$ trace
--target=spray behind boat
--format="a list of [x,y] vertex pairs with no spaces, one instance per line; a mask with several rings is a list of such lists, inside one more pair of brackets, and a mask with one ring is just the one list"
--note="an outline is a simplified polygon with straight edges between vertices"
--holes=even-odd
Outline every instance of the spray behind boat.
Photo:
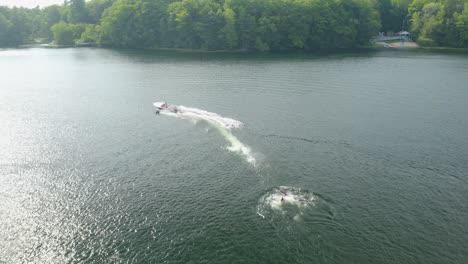
[[204,121],[214,127],[231,145],[227,147],[228,150],[239,154],[245,158],[247,162],[255,166],[256,164],[256,160],[249,146],[246,145],[239,141],[238,138],[233,135],[231,131],[233,129],[241,129],[243,123],[237,120],[221,116],[221,115],[203,110],[189,107],[173,105],[166,102],[156,102],[152,104],[157,108],[156,113],[174,117],[194,121],[192,122]]

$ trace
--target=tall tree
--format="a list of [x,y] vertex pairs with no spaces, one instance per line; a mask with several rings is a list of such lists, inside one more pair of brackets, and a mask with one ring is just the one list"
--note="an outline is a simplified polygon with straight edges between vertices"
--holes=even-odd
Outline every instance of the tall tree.
[[0,8],[0,47],[2,46],[6,46],[10,45],[10,43],[9,39],[11,30],[13,26],[13,24],[2,14],[2,10]]
[[70,23],[85,23],[89,22],[89,14],[87,8],[86,10],[85,0],[70,0],[69,3],[69,15],[68,19]]
[[222,30],[225,35],[227,47],[230,49],[237,48],[238,46],[238,38],[236,30],[236,16],[235,12],[232,8],[231,6],[232,4],[232,0],[227,0],[224,4],[224,13],[225,25]]

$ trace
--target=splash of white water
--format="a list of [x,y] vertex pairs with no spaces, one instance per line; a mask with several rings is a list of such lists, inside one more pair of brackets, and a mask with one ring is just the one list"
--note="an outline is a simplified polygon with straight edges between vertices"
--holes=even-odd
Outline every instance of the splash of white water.
[[177,113],[172,112],[168,111],[161,111],[160,113],[165,115],[188,120],[191,120],[195,122],[203,120],[210,124],[219,131],[222,136],[231,144],[227,149],[233,152],[238,153],[244,157],[250,164],[256,165],[256,160],[250,148],[246,145],[241,142],[231,133],[231,129],[238,129],[242,127],[243,123],[237,120],[229,118],[224,117],[215,113],[209,112],[204,110],[182,106],[177,106]]
[[316,197],[312,194],[297,188],[285,186],[280,186],[274,188],[268,192],[260,198],[259,203],[257,207],[257,214],[264,218],[265,218],[265,215],[270,215],[275,213],[279,213],[281,215],[291,214],[295,215],[293,218],[294,220],[299,221],[304,212],[305,209],[311,206],[315,206]]

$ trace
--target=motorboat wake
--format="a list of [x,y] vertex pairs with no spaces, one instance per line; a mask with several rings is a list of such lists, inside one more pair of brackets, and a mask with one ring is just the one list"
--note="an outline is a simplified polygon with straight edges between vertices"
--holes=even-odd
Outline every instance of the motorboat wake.
[[250,148],[238,140],[238,138],[233,135],[231,131],[233,129],[239,129],[242,127],[243,123],[237,120],[221,116],[221,115],[203,110],[189,107],[173,105],[166,102],[156,102],[152,104],[157,108],[156,113],[183,119],[190,120],[193,122],[204,121],[211,125],[220,132],[220,134],[232,145],[226,148],[230,151],[235,152],[245,157],[248,162],[254,165],[256,164],[256,160]]

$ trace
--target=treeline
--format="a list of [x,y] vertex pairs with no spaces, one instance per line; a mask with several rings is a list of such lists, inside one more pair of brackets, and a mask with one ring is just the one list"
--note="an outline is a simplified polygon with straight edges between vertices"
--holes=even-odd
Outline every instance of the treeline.
[[90,0],[70,0],[61,5],[30,9],[0,7],[0,46],[12,46],[39,41],[52,41],[58,45],[72,45],[76,42],[95,42],[102,46],[141,48],[178,48],[212,50],[273,50],[296,49],[312,50],[354,47],[367,44],[370,38],[379,31],[397,31],[410,28],[418,40],[425,45],[466,46],[468,37],[467,0],[290,0]]

